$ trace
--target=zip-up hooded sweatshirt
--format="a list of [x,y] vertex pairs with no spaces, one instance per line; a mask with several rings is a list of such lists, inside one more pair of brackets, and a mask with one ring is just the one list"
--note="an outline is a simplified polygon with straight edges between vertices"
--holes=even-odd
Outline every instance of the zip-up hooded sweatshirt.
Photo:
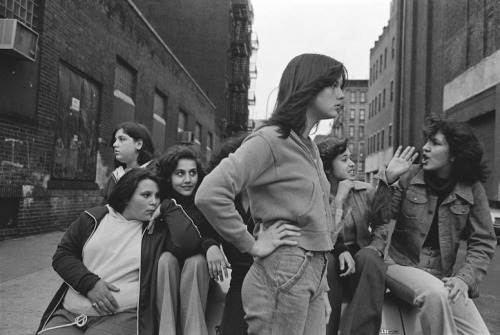
[[330,251],[335,240],[333,222],[329,208],[329,199],[330,185],[326,177],[316,145],[311,140],[309,146],[293,130],[286,139],[280,138],[276,126],[264,126],[248,136],[239,149],[221,162],[210,174],[205,177],[197,192],[195,200],[196,204],[209,221],[223,238],[234,245],[242,252],[248,252],[255,243],[255,239],[248,231],[234,204],[235,197],[244,189],[248,190],[251,211],[257,231],[263,226],[267,227],[279,221],[295,225],[301,228],[301,236],[292,238],[297,241],[299,247],[312,251]]
[[[156,302],[156,286],[158,261],[162,252],[168,251],[180,258],[186,258],[200,252],[201,237],[192,221],[175,201],[170,201],[162,207],[164,222],[158,221],[151,225],[144,223],[141,247],[140,275],[137,329],[137,334],[158,334],[159,323]],[[109,212],[106,206],[99,206],[86,211],[75,221],[69,227],[58,246],[53,258],[53,268],[61,276],[64,281],[44,313],[40,324],[37,333],[43,329],[52,315],[57,309],[62,308],[62,301],[70,286],[77,292],[85,296],[100,279],[97,275],[89,271],[83,263],[82,252],[84,245],[89,241],[103,217]]]

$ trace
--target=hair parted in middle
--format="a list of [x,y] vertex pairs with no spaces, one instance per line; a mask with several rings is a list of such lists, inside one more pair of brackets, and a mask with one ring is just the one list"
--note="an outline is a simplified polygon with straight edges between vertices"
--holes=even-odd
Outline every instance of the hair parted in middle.
[[180,144],[178,145],[174,145],[168,148],[164,154],[159,159],[157,165],[157,174],[159,175],[161,184],[160,185],[161,197],[162,199],[175,197],[176,193],[172,187],[171,176],[177,167],[179,160],[184,159],[190,159],[196,162],[198,177],[198,183],[193,193],[194,195],[206,174],[201,160],[201,156],[198,150],[192,145],[186,145]]
[[336,157],[343,153],[347,150],[348,139],[346,138],[329,137],[317,144],[317,145],[323,165],[325,172],[332,172],[333,167],[332,162]]
[[287,138],[292,130],[301,136],[306,127],[306,112],[307,108],[314,100],[318,94],[326,87],[331,86],[339,79],[343,78],[342,90],[347,85],[348,73],[344,65],[340,62],[328,56],[319,54],[302,54],[294,58],[289,62],[282,75],[279,85],[278,95],[275,108],[269,120],[264,122],[265,125],[276,125],[279,129],[280,137]]

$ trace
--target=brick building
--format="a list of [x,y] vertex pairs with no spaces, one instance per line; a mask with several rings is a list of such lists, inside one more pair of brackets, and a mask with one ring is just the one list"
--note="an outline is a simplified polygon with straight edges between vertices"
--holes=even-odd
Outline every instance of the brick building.
[[485,146],[485,156],[492,173],[484,185],[490,200],[500,201],[500,118],[498,114],[500,109],[500,2],[493,0],[478,1],[470,0],[459,1],[449,0],[438,1],[424,0],[415,1],[401,0],[394,0],[391,5],[395,7],[398,22],[397,47],[396,105],[395,110],[401,111],[395,115],[394,122],[398,130],[395,134],[395,145],[414,145],[420,148],[423,144],[421,130],[425,117],[434,114],[439,114],[469,123]]
[[256,52],[258,45],[255,33],[252,36],[253,10],[250,0],[218,0],[209,2],[201,0],[177,0],[160,2],[156,0],[134,0],[137,6],[193,76],[216,106],[216,123],[219,132],[225,135],[230,135],[233,131],[246,130],[248,126],[249,105],[255,104],[255,96],[251,89],[251,79],[256,77],[257,71],[254,63],[250,63],[252,53]]
[[213,147],[216,136],[214,105],[131,1],[108,0],[104,1],[89,0],[82,3],[76,0],[54,1],[33,0],[0,2],[0,85],[0,238],[52,230],[66,226],[86,208],[102,203],[101,190],[113,168],[114,155],[110,147],[111,134],[118,121],[132,120],[145,124],[151,131],[159,151],[179,141],[179,131],[192,131],[202,151],[208,154]]
[[361,80],[349,79],[348,85],[345,89],[345,103],[342,113],[337,121],[333,126],[331,135],[343,138],[348,137],[348,144],[352,157],[352,161],[356,164],[357,180],[365,180],[365,166],[364,166],[366,154],[365,138],[366,134],[365,120],[366,120],[368,105],[368,80]]
[[382,33],[370,51],[370,70],[368,96],[368,112],[366,124],[366,155],[365,170],[366,180],[370,181],[385,167],[392,157],[394,143],[393,139],[394,133],[393,120],[395,116],[395,88],[396,66],[396,37],[397,29],[396,12],[394,6],[391,6],[390,13],[390,18]]

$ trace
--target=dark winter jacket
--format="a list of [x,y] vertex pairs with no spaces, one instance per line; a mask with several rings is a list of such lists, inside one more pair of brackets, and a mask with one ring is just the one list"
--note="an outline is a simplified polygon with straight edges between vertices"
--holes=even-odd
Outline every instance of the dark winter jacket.
[[[165,222],[158,221],[150,225],[144,223],[141,247],[140,284],[139,302],[137,312],[138,319],[137,326],[137,334],[158,334],[159,323],[156,302],[156,288],[158,261],[162,252],[168,251],[181,258],[186,258],[199,252],[201,241],[199,234],[192,221],[181,208],[172,201],[168,201],[163,204],[163,217]],[[70,286],[77,292],[85,296],[100,279],[98,275],[89,271],[83,263],[82,249],[89,240],[108,211],[107,207],[101,206],[86,211],[74,222],[69,227],[58,246],[53,258],[53,268],[62,278],[64,282],[50,303],[43,316],[37,332],[44,328],[54,312],[62,307],[62,302],[66,293]],[[175,224],[166,224],[166,222],[175,222]]]

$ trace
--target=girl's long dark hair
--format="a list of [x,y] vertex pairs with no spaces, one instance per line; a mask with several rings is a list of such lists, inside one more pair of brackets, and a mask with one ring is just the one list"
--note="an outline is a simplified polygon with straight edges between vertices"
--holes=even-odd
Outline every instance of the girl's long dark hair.
[[433,136],[439,131],[443,134],[449,146],[450,156],[454,157],[452,172],[456,179],[472,185],[475,181],[485,182],[490,172],[486,164],[483,160],[484,151],[480,142],[474,133],[472,127],[465,122],[461,122],[446,120],[440,117],[434,116],[427,119],[427,124],[423,130],[423,135],[426,140]]
[[162,199],[173,198],[179,195],[173,189],[171,181],[171,175],[175,170],[180,159],[193,159],[196,163],[198,178],[198,182],[193,193],[193,197],[206,174],[203,167],[200,154],[194,146],[190,145],[174,145],[166,149],[168,150],[161,156],[157,164],[157,173],[160,179],[160,190]]
[[269,120],[264,122],[265,125],[275,125],[279,127],[280,138],[287,138],[292,130],[301,136],[306,127],[306,109],[313,101],[320,91],[326,87],[331,86],[339,79],[343,78],[342,90],[347,84],[347,71],[342,63],[328,56],[317,54],[302,54],[291,60],[285,69],[280,80],[279,89],[276,105],[273,113]]
[[[155,152],[155,147],[148,129],[145,125],[139,123],[131,122],[123,122],[118,125],[113,132],[111,138],[111,145],[112,149],[115,141],[115,136],[118,130],[122,129],[124,133],[131,137],[136,141],[138,140],[142,140],[143,144],[141,149],[139,150],[139,154],[137,158],[137,162],[139,166],[144,164],[148,162],[154,158]],[[124,163],[120,162],[115,158],[115,167],[117,168],[120,166],[126,167]]]

